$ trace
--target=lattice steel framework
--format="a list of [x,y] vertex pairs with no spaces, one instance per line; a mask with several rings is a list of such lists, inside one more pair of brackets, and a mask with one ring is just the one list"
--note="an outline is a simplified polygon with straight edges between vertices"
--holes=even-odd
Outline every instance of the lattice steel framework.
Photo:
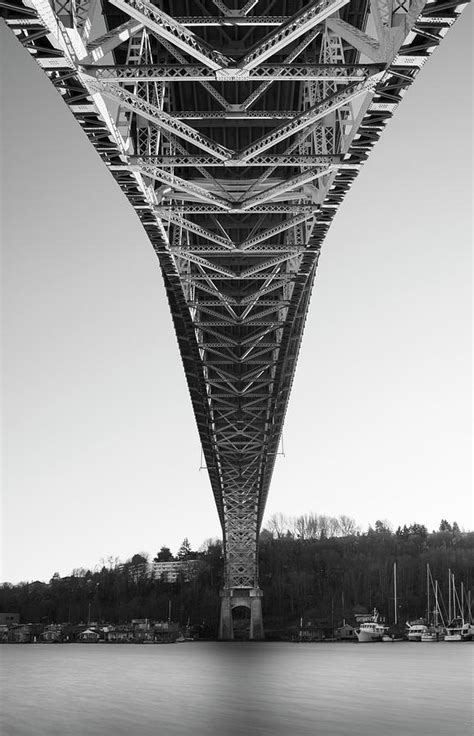
[[258,589],[257,541],[293,377],[320,249],[336,210],[418,71],[465,7],[454,0],[273,0],[154,0],[21,0],[1,0],[0,7],[7,24],[49,77],[137,212],[160,262],[209,475],[223,531],[226,591],[241,591]]

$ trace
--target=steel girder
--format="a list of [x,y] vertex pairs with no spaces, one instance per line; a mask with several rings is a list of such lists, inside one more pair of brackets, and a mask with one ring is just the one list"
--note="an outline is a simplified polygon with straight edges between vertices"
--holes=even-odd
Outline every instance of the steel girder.
[[226,82],[238,81],[242,82],[309,81],[322,81],[326,80],[343,82],[358,81],[383,68],[380,63],[333,65],[295,63],[263,64],[245,72],[236,67],[226,71],[225,75],[220,74],[203,65],[179,64],[146,64],[138,66],[126,64],[114,65],[102,65],[91,63],[91,57],[95,58],[103,49],[100,45],[98,50],[94,49],[83,61],[84,70],[90,75],[103,80],[124,83],[128,81],[213,82],[217,81]]
[[223,532],[225,555],[225,588],[235,589],[258,587],[257,541],[281,433],[321,246],[339,205],[417,73],[464,7],[452,0],[319,0],[305,3],[282,0],[272,3],[273,16],[258,15],[255,1],[241,2],[241,10],[228,10],[226,3],[216,0],[207,16],[188,16],[186,0],[163,0],[158,7],[147,0],[103,0],[102,21],[94,23],[90,0],[9,0],[1,11],[8,25],[48,75],[135,209],[159,259],[211,483]]

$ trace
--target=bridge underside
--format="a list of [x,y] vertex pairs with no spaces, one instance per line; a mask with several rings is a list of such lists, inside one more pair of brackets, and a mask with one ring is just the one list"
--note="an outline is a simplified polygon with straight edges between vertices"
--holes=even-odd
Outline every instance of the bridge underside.
[[261,593],[258,586],[258,538],[293,377],[321,245],[335,213],[409,85],[464,6],[448,0],[372,0],[264,1],[112,0],[101,3],[89,0],[11,0],[1,6],[7,24],[49,77],[135,209],[159,259],[223,535],[225,559],[225,585],[222,593],[221,638],[233,638],[232,610],[244,606],[250,610],[250,638],[262,638]]

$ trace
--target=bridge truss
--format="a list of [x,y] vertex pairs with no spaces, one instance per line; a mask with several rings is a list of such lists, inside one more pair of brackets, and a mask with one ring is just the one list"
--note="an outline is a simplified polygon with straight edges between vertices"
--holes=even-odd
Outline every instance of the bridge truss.
[[188,0],[67,0],[0,0],[1,14],[22,45],[45,71],[136,211],[159,259],[211,484],[223,532],[225,569],[220,632],[222,638],[232,638],[232,607],[243,604],[251,609],[251,639],[263,636],[258,571],[258,536],[278,447],[321,246],[336,211],[418,71],[465,7],[455,0]]

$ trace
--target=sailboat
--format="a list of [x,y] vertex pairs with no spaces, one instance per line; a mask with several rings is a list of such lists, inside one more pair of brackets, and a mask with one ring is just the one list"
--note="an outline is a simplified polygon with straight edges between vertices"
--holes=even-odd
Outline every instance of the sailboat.
[[[445,641],[453,642],[454,641],[471,641],[473,634],[472,626],[468,622],[464,620],[464,589],[461,582],[461,603],[459,600],[456,589],[454,575],[450,570],[448,579],[450,587],[450,604],[452,602],[452,618],[446,628],[446,632]],[[451,604],[450,606],[450,616],[451,614]]]
[[394,597],[394,622],[393,627],[389,627],[389,628],[382,636],[382,642],[396,642],[403,641],[404,637],[398,628],[398,612],[397,589],[397,564],[395,561],[393,564],[393,575]]
[[470,589],[468,592],[468,601],[467,605],[468,615],[468,621],[473,640],[474,638],[474,624],[472,614],[471,593]]
[[[439,605],[439,597],[438,582],[436,579],[434,586],[431,574],[429,564],[427,564],[427,599],[428,627],[426,631],[421,634],[421,642],[436,642],[444,640],[445,636],[445,631],[443,617]],[[435,602],[433,612],[433,618],[431,621],[430,612],[430,587],[434,590]]]
[[[409,641],[421,642],[423,635],[426,635],[429,631],[429,627],[427,623],[429,624],[430,607],[429,602],[429,576],[427,572],[427,598],[428,602],[427,607],[427,621],[421,617],[415,621],[406,622],[407,630],[407,637]],[[429,569],[427,565],[427,570]]]

